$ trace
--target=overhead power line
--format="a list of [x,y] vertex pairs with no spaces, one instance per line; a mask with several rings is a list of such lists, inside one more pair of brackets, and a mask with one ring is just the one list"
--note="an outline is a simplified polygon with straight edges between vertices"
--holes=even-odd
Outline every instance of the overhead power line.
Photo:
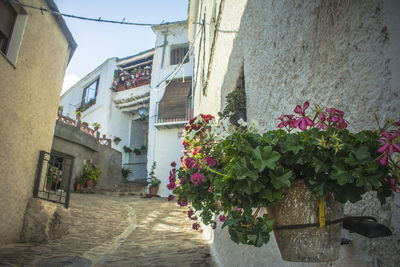
[[39,7],[23,3],[20,2],[15,0],[7,0],[11,3],[19,5],[23,7],[25,7],[41,11],[41,13],[45,12],[54,14],[66,17],[77,19],[90,21],[97,22],[110,23],[127,25],[136,26],[148,26],[161,25],[159,24],[141,23],[124,21],[126,20],[125,19],[124,17],[121,21],[111,20],[107,20],[100,18],[102,17],[96,18],[92,18],[80,16],[69,14],[59,12],[48,9],[47,8]]

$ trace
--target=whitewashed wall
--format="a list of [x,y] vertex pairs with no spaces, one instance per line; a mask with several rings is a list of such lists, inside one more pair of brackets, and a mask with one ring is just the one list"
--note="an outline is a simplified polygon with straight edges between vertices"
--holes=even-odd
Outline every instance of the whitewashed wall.
[[[400,36],[399,32],[400,18],[400,2],[395,0],[381,1],[377,0],[365,1],[314,1],[308,0],[286,1],[268,1],[254,0],[244,1],[224,1],[221,24],[219,28],[225,31],[218,34],[213,64],[206,97],[196,86],[196,108],[195,113],[204,112],[216,114],[215,108],[234,87],[240,74],[241,67],[244,67],[247,101],[247,112],[248,120],[256,120],[266,129],[275,129],[277,122],[276,118],[283,114],[292,113],[296,104],[300,104],[307,100],[312,104],[338,108],[344,110],[350,123],[350,129],[355,131],[374,128],[373,114],[377,113],[383,118],[400,116]],[[392,237],[369,239],[353,234],[346,234],[354,243],[341,248],[340,260],[330,264],[318,264],[314,266],[397,266],[400,259],[399,240],[400,226],[399,205],[399,196],[382,207],[371,195],[366,195],[366,200],[355,205],[347,205],[346,213],[351,214],[375,216],[382,223],[390,227],[395,232]],[[273,241],[259,249],[238,246],[229,240],[226,232],[216,231],[213,238],[213,253],[221,266],[313,266],[308,264],[286,263],[276,258],[276,243]],[[205,7],[208,13],[212,8],[212,1],[207,1]],[[210,98],[214,90],[216,95],[221,94],[220,100]],[[236,30],[240,23],[239,33],[228,33]]]
[[97,92],[96,103],[82,113],[81,122],[89,122],[89,127],[93,128],[92,123],[97,122],[101,124],[100,132],[101,136],[106,133],[106,137],[112,139],[116,136],[120,137],[123,140],[117,145],[112,141],[112,145],[113,148],[122,152],[123,158],[123,162],[127,162],[128,156],[123,152],[122,147],[125,145],[129,146],[130,138],[130,132],[129,134],[131,116],[121,112],[115,106],[113,102],[113,92],[109,89],[114,79],[114,71],[117,67],[117,58],[110,58],[70,88],[61,96],[60,105],[63,105],[63,114],[72,118],[75,119],[74,110],[80,105],[82,98],[83,90],[98,78],[100,78]]
[[[165,91],[165,83],[157,87],[158,84],[173,72],[178,65],[170,65],[170,52],[171,46],[188,43],[186,32],[186,23],[171,23],[173,24],[153,27],[156,37],[155,51],[153,61],[152,77],[151,84],[149,116],[148,155],[148,161],[147,168],[149,174],[154,161],[157,163],[156,174],[162,182],[159,189],[159,194],[163,197],[169,196],[170,192],[166,187],[168,180],[169,172],[171,168],[170,163],[175,160],[179,164],[179,159],[182,154],[182,140],[178,139],[178,134],[182,132],[182,129],[158,129],[154,126],[157,118],[156,113],[156,103],[162,99]],[[188,63],[183,64],[182,69],[179,70],[174,78],[191,77],[193,73],[193,58],[191,55]],[[163,33],[167,34],[167,45],[164,54],[164,64],[161,66],[163,51],[164,37]]]

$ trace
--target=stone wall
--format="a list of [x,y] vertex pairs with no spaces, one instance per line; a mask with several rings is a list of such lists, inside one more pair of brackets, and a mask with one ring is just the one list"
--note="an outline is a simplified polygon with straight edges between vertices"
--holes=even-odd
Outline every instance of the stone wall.
[[125,182],[125,180],[121,175],[122,156],[120,152],[107,146],[98,145],[94,137],[82,131],[77,127],[65,124],[63,122],[57,121],[54,133],[54,139],[51,151],[69,155],[75,157],[72,179],[75,181],[76,177],[82,175],[85,160],[93,159],[95,163],[99,166],[102,172],[97,182],[97,187],[110,188],[117,184]]
[[[23,36],[16,63],[11,64],[4,54],[0,52],[0,134],[1,138],[0,145],[0,212],[1,216],[0,223],[0,244],[18,241],[22,227],[25,210],[32,193],[38,159],[40,150],[50,151],[54,128],[54,120],[57,113],[60,92],[70,52],[67,40],[54,18],[51,14],[46,13],[42,15],[39,10],[25,9],[28,16]],[[45,1],[41,0],[29,1],[29,4],[46,7]]]
[[[195,88],[196,98],[210,100],[197,102],[195,113],[204,112],[216,114],[215,106],[220,104],[208,95],[220,93],[223,108],[225,96],[234,88],[243,66],[247,99],[247,120],[257,120],[265,130],[275,129],[278,123],[277,118],[283,114],[293,113],[294,106],[307,100],[312,104],[343,109],[350,124],[350,131],[375,128],[373,116],[376,112],[382,119],[400,116],[400,34],[398,26],[400,22],[400,5],[398,1],[391,0],[355,1],[311,1],[307,0],[287,1],[272,1],[250,0],[245,4],[241,1],[224,1],[220,30],[223,25],[234,27],[224,29],[217,37],[214,55],[218,60],[214,60],[208,82],[208,94],[204,96],[199,88]],[[400,227],[399,212],[399,195],[394,199],[388,199],[389,203],[382,207],[372,195],[366,195],[365,200],[354,205],[347,205],[345,213],[351,214],[375,216],[378,220],[391,228],[395,234],[391,237],[370,239],[352,234],[346,235],[353,240],[353,244],[342,247],[339,260],[326,266],[354,265],[367,266],[395,266],[400,259],[399,240]],[[275,240],[259,249],[236,245],[227,238],[227,232],[218,230],[213,234],[215,255],[221,266],[319,266],[317,265],[284,262],[277,257]],[[209,12],[212,8],[211,4],[203,8]]]

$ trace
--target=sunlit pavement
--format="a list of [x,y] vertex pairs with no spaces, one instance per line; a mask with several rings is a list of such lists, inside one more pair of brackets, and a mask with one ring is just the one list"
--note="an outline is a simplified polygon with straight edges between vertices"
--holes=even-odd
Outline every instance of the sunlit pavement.
[[162,198],[143,198],[139,196],[108,196],[97,194],[71,194],[70,216],[66,221],[70,225],[68,233],[59,239],[40,244],[30,243],[11,244],[0,247],[0,266],[214,266],[210,254],[209,245],[200,232],[192,230],[192,222],[186,217],[186,210]]

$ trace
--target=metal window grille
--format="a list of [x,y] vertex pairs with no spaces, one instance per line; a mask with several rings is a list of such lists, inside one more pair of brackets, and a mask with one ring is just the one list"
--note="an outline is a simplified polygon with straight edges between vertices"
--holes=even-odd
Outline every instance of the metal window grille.
[[[179,64],[182,60],[188,51],[189,47],[187,46],[183,46],[185,47],[180,47],[172,49],[171,50],[171,57],[170,64],[173,65]],[[189,57],[186,57],[184,62],[182,63],[186,63],[189,61]]]
[[64,204],[65,208],[69,208],[70,193],[72,174],[74,161],[74,157],[70,156],[67,156],[55,153],[49,153],[41,150],[39,158],[33,194],[34,197],[57,203]]

